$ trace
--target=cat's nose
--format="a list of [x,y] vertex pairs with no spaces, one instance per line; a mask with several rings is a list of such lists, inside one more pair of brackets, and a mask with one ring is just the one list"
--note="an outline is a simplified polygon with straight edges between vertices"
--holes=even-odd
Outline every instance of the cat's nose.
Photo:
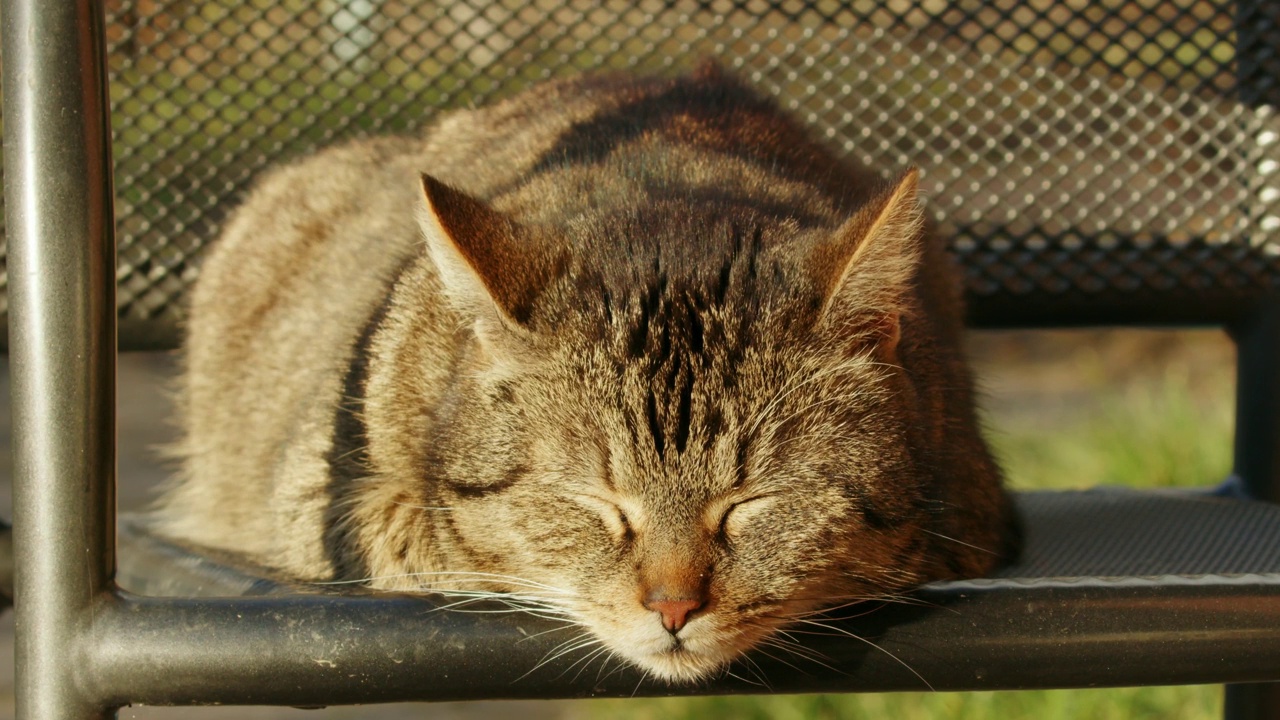
[[700,598],[684,599],[669,599],[650,596],[643,604],[648,609],[661,614],[663,626],[667,631],[673,634],[678,633],[686,624],[690,615],[705,606],[705,600]]

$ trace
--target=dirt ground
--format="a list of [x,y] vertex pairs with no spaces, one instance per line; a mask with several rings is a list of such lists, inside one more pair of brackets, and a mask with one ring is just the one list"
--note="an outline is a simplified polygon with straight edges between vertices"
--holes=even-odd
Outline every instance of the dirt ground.
[[[1088,332],[974,333],[969,346],[990,420],[994,425],[1016,423],[1052,432],[1054,425],[1085,413],[1106,394],[1176,363],[1191,373],[1219,372],[1234,360],[1231,343],[1219,332],[1092,331]],[[174,431],[168,422],[170,404],[166,389],[175,367],[170,355],[124,355],[118,372],[119,504],[122,512],[143,507],[156,484],[166,477],[169,470],[158,460],[154,448],[172,438]],[[330,708],[322,711],[270,708],[125,708],[120,718],[203,720],[242,719],[246,720],[367,718],[371,720],[395,720],[428,716],[436,720],[483,718],[516,718],[520,720],[548,720],[579,715],[584,706],[573,702],[523,702],[458,703]],[[13,717],[13,615],[9,611],[0,616],[0,720]],[[0,413],[0,516],[11,517],[10,477],[10,419],[7,411]],[[8,408],[8,363],[0,371],[0,405]]]

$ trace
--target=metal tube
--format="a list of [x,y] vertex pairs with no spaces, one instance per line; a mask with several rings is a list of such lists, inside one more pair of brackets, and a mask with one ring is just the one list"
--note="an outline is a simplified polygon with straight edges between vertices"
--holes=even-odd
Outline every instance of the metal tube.
[[[1257,498],[1280,503],[1280,373],[1280,298],[1274,297],[1261,303],[1253,316],[1232,330],[1238,347],[1236,424],[1233,472],[1248,493]],[[1277,130],[1274,110],[1280,103],[1280,86],[1276,82],[1280,44],[1280,8],[1269,0],[1237,0],[1235,8],[1237,97],[1242,104],[1259,112],[1266,133]],[[1247,209],[1255,233],[1263,232],[1271,218],[1261,217],[1269,204],[1262,199],[1274,190],[1279,179],[1275,175],[1275,144],[1257,142],[1249,154],[1252,167],[1242,179],[1253,198]],[[1228,685],[1225,692],[1224,716],[1229,720],[1257,720],[1280,717],[1280,684]]]
[[91,0],[4,0],[0,10],[3,21],[4,159],[10,307],[16,569],[16,697],[18,718],[60,719],[105,717],[114,714],[83,690],[79,639],[87,624],[91,604],[103,601],[114,567],[114,398],[115,348],[114,247],[102,4]]
[[[709,682],[677,687],[642,678],[641,673],[605,656],[587,657],[595,647],[553,658],[564,643],[582,634],[578,627],[513,611],[499,604],[444,611],[422,598],[383,596],[307,596],[222,599],[156,599],[127,596],[97,607],[84,661],[93,669],[89,691],[111,703],[322,705],[397,701],[737,693],[990,689],[1255,681],[1270,677],[1280,662],[1280,575],[1152,581],[1084,579],[1042,584],[1032,592],[1015,580],[957,583],[925,589],[922,606],[889,606],[847,621],[833,621],[831,635],[807,636],[805,643],[819,662],[784,655],[774,660],[762,655]],[[769,689],[752,680],[756,671],[768,679]]]
[[1273,502],[1280,502],[1280,296],[1264,304],[1262,310],[1234,333],[1237,344],[1237,369],[1236,426],[1234,456],[1234,473],[1252,497]]
[[[1274,298],[1264,304],[1260,312],[1233,332],[1237,345],[1236,421],[1233,472],[1249,495],[1262,500],[1280,503],[1280,298]],[[1280,717],[1280,684],[1272,683],[1228,685],[1225,692],[1224,717],[1228,720],[1255,720]]]

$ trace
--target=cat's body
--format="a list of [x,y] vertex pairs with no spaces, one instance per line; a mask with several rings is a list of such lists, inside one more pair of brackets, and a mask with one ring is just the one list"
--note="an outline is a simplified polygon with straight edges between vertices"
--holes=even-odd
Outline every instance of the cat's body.
[[589,629],[614,652],[672,681],[698,678],[722,666],[798,614],[857,598],[891,595],[929,580],[983,574],[1008,552],[1011,509],[974,419],[971,384],[958,349],[961,317],[958,292],[941,247],[919,220],[913,171],[894,185],[836,160],[770,104],[711,67],[681,79],[586,78],[545,84],[490,107],[447,115],[421,139],[383,139],[333,149],[267,176],[230,222],[194,291],[182,401],[185,473],[161,501],[162,529],[183,542],[240,553],[299,581],[363,579],[376,588],[511,591],[552,606]]

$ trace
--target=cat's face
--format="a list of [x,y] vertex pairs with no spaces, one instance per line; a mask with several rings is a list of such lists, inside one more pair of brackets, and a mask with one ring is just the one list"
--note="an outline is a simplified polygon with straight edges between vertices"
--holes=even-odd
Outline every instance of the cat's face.
[[[919,516],[925,506],[910,460],[900,410],[904,378],[869,351],[851,354],[807,344],[768,342],[764,337],[785,335],[765,317],[744,324],[730,312],[708,312],[699,317],[704,344],[690,347],[688,314],[676,313],[670,327],[653,333],[656,345],[631,358],[624,347],[635,322],[619,319],[617,340],[586,351],[576,341],[549,350],[541,362],[524,369],[478,372],[460,389],[467,410],[451,420],[449,447],[466,448],[437,502],[451,507],[451,524],[473,570],[518,578],[503,588],[553,605],[598,640],[581,647],[575,660],[600,646],[669,682],[704,678],[756,645],[786,645],[775,629],[807,621],[814,609],[892,594],[921,581]],[[490,471],[480,474],[467,458],[480,455]],[[725,332],[752,335],[726,341]]]
[[705,678],[755,646],[788,650],[780,627],[810,623],[816,609],[889,596],[940,575],[927,527],[938,508],[930,471],[921,466],[921,408],[928,404],[898,362],[903,316],[917,311],[911,294],[920,230],[910,175],[836,229],[803,229],[796,222],[676,202],[649,202],[642,212],[578,219],[558,229],[571,237],[539,237],[537,228],[520,228],[478,202],[426,178],[430,209],[423,226],[441,277],[473,338],[430,440],[433,491],[426,504],[448,508],[447,534],[434,539],[449,549],[448,570],[464,571],[586,630],[562,646],[586,656],[601,648],[671,682]]

